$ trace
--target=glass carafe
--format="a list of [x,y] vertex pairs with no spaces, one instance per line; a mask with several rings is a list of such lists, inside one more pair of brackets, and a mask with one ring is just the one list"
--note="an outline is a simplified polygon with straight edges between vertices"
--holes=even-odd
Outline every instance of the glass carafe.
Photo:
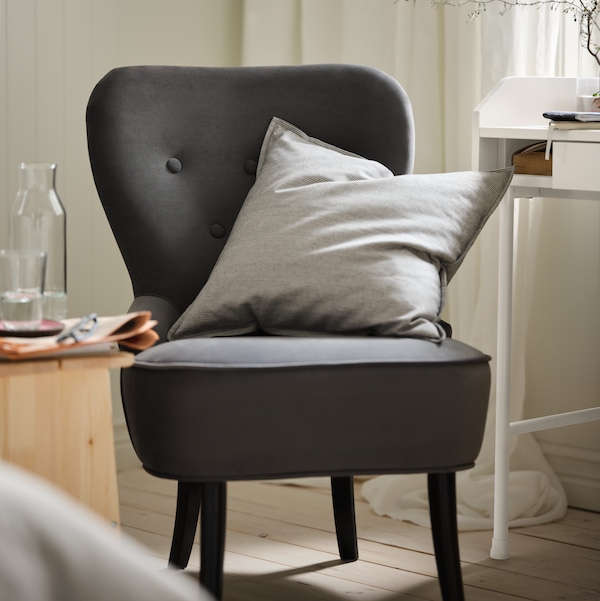
[[21,163],[19,167],[19,190],[10,212],[9,225],[10,247],[16,250],[32,250],[47,252],[47,264],[44,291],[43,319],[58,320],[67,318],[66,260],[66,213],[55,189],[56,164],[46,163],[35,164]]

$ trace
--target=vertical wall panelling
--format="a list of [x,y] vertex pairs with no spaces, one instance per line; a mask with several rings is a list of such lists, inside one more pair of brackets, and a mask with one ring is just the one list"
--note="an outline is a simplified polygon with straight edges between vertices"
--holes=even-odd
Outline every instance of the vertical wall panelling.
[[[545,209],[539,253],[539,264],[553,267],[536,270],[533,308],[528,335],[528,354],[526,404],[526,418],[597,406],[600,401],[600,373],[598,369],[598,358],[600,354],[600,317],[597,309],[600,296],[600,241],[598,237],[600,222],[600,203],[580,200],[548,200]],[[569,503],[575,506],[600,511],[600,422],[592,422],[563,428],[550,429],[535,433],[550,464],[558,474],[567,492]]]
[[[96,194],[88,158],[84,111],[95,83],[112,68],[130,64],[234,65],[240,62],[241,0],[178,0],[168,3],[158,0],[0,0],[0,248],[8,244],[7,214],[18,187],[18,166],[19,162],[52,161],[58,164],[57,188],[67,211],[68,275],[69,314],[76,317],[92,311],[102,314],[114,314],[126,311],[133,297],[127,273]],[[116,373],[112,379],[118,441],[124,429]]]
[[91,208],[97,202],[89,165],[85,127],[85,109],[92,85],[91,60],[91,46],[92,10],[90,1],[65,0],[65,34],[64,39],[66,72],[63,103],[65,113],[68,117],[64,133],[67,151],[66,167],[67,179],[63,192],[68,214],[68,235],[69,257],[68,267],[70,312],[76,316],[92,312],[107,313],[104,303],[104,296],[112,289],[112,297],[119,297],[119,289],[109,280],[104,281],[101,287],[105,292],[100,298],[93,296],[96,281],[100,277],[96,269],[97,265],[106,262],[102,249],[98,254],[94,253],[94,220]]
[[8,225],[6,216],[9,194],[8,169],[8,114],[7,110],[8,96],[7,73],[7,22],[6,18],[7,6],[6,0],[0,0],[0,248],[4,248],[8,235]]
[[118,7],[124,4],[122,0],[91,0],[91,24],[89,30],[91,41],[90,83],[92,87],[102,76],[119,63],[118,25],[121,11]]
[[66,140],[64,135],[65,127],[64,98],[63,93],[65,82],[65,0],[52,0],[52,2],[37,0],[35,8],[35,114],[36,138],[35,161],[40,162],[54,162],[58,164],[57,175],[57,188],[60,192],[64,181],[65,155]]
[[[97,275],[92,282],[90,293],[92,299],[102,299],[105,313],[120,313],[127,309],[132,299],[131,286],[117,246],[97,196],[89,168],[87,153],[85,159],[88,177],[85,183],[87,196],[86,211],[89,219],[94,269]],[[86,85],[83,91],[85,105],[97,81],[115,66],[121,64],[120,53],[120,45],[118,33],[122,9],[126,4],[119,0],[91,0],[90,5],[88,36],[90,40],[90,49]],[[110,288],[106,286],[106,282],[111,282],[117,293],[111,293]]]
[[[6,126],[6,168],[8,187],[7,194],[2,203],[2,211],[6,215],[17,189],[18,175],[17,167],[20,161],[35,161],[36,124],[35,101],[36,88],[35,77],[36,70],[35,59],[36,50],[35,29],[35,0],[5,0],[5,25],[6,39],[2,46],[6,71],[6,104],[5,108]],[[5,247],[8,243],[8,228],[5,223],[4,237],[0,244]]]

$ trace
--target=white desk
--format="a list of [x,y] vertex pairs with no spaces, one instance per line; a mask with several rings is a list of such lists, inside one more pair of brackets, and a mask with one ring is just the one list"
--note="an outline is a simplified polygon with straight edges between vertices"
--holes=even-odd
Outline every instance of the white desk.
[[[600,419],[600,407],[511,422],[510,410],[513,277],[514,198],[534,197],[574,198],[600,201],[600,129],[594,130],[555,130],[553,136],[553,171],[551,176],[515,175],[508,191],[500,206],[500,218],[497,368],[494,514],[494,531],[490,556],[495,559],[507,559],[510,555],[508,536],[508,488],[510,436]],[[497,85],[475,109],[473,115],[473,169],[486,170],[508,166],[515,151],[531,143],[548,139],[548,120],[541,114],[547,110],[576,110],[577,78],[508,77],[500,81]]]

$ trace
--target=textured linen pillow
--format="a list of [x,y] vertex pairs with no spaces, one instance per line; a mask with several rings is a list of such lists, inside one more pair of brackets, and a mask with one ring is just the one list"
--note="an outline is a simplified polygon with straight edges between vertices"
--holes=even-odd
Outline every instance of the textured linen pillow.
[[271,334],[292,335],[350,334],[405,335],[441,341],[445,334],[438,322],[443,306],[446,286],[491,213],[496,208],[512,178],[512,168],[498,171],[394,176],[385,166],[314,139],[280,118],[273,118],[261,147],[256,180],[245,201],[226,244],[205,286],[169,332],[169,339],[239,335],[261,330]]

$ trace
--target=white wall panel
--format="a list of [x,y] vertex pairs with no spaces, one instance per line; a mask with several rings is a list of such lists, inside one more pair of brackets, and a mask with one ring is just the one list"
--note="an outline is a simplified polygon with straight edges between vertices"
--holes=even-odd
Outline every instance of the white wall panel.
[[66,141],[64,134],[67,116],[64,103],[66,78],[65,25],[65,0],[54,0],[50,2],[37,2],[35,8],[34,46],[35,50],[35,91],[34,100],[36,145],[35,152],[37,162],[54,162],[64,165]]
[[[17,166],[20,161],[35,161],[36,124],[36,74],[35,55],[36,51],[35,32],[35,0],[10,1],[6,0],[6,43],[2,45],[5,55],[2,60],[6,65],[6,84],[7,94],[6,98],[7,146],[7,176],[9,184],[8,197],[3,199],[3,209],[6,214],[16,192],[18,179]],[[3,246],[7,245],[5,240]]]
[[[528,332],[526,418],[594,407],[600,403],[600,315],[598,308],[600,301],[600,202],[550,199],[546,201],[534,288],[533,309]],[[600,488],[600,421],[547,430],[536,433],[549,462],[557,472],[567,490],[569,502],[577,506],[600,511],[600,496],[596,493]]]
[[[23,162],[57,162],[57,190],[67,211],[68,275],[69,314],[76,317],[92,311],[102,314],[113,314],[126,311],[132,299],[129,279],[96,193],[88,160],[84,110],[95,83],[112,68],[132,64],[167,64],[225,66],[238,65],[241,45],[241,2],[237,0],[91,0],[0,0],[0,249],[8,244],[8,212],[18,188],[18,163]],[[123,423],[117,386],[114,386],[116,422]]]
[[8,165],[8,112],[7,108],[8,98],[7,65],[7,8],[5,0],[0,0],[0,210],[3,214],[0,218],[0,247],[8,235],[8,226],[6,218],[6,200],[9,196]]
[[105,313],[127,309],[131,294],[127,276],[96,196],[88,161],[85,128],[85,108],[94,84],[113,67],[130,64],[232,65],[239,63],[240,41],[240,2],[236,0],[176,0],[166,3],[161,0],[1,0],[1,87],[2,179],[4,183],[0,210],[5,216],[0,222],[0,247],[8,243],[7,213],[17,190],[19,162],[50,161],[58,163],[57,188],[68,214],[68,247],[69,313],[76,316],[93,309]]

